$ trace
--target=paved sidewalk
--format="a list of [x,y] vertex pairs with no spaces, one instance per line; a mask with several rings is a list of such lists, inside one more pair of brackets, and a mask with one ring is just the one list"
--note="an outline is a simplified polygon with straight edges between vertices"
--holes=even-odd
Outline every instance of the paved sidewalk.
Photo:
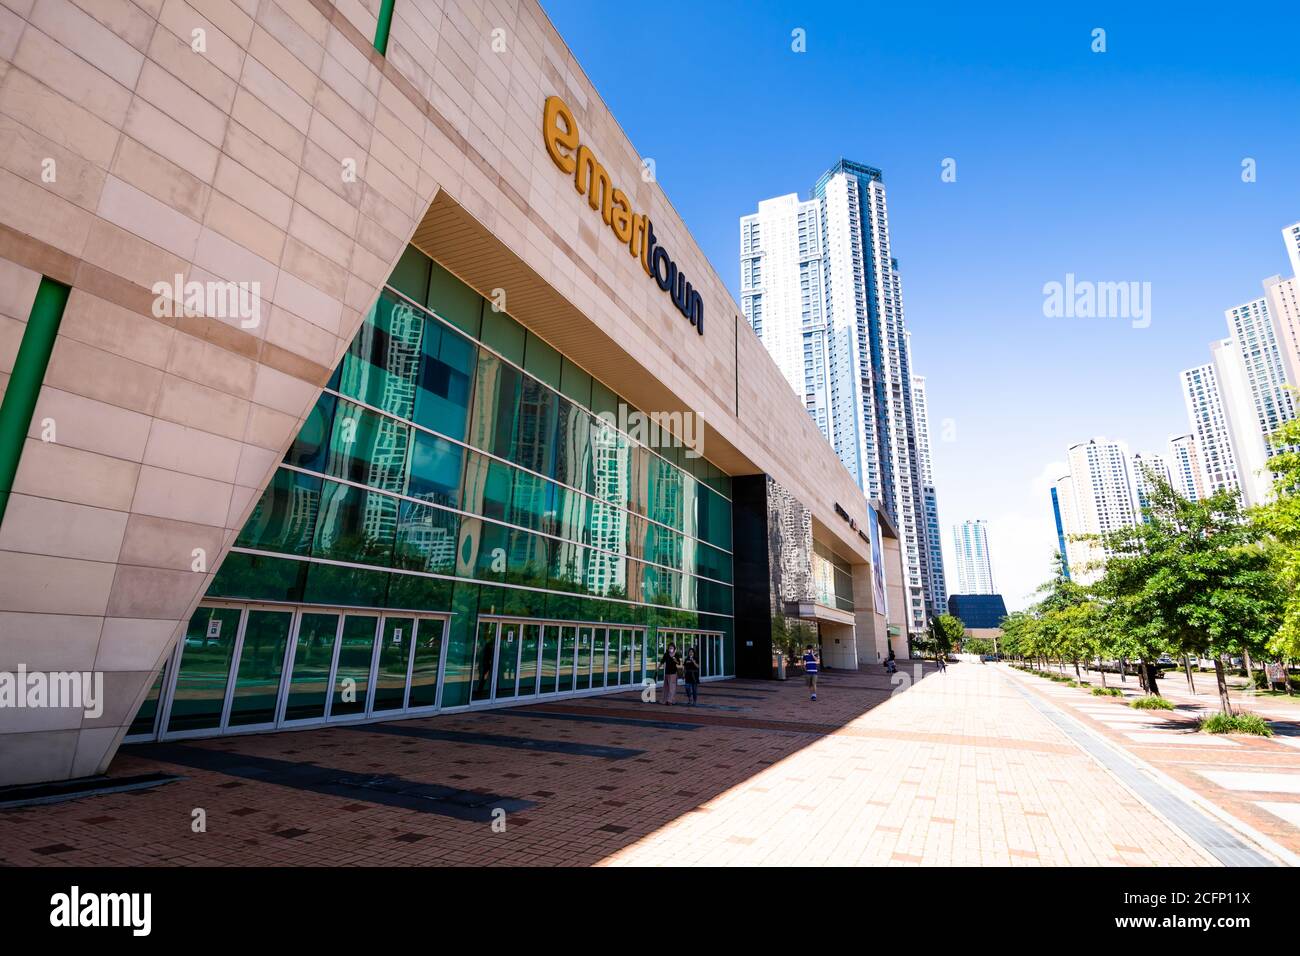
[[[1272,739],[1249,735],[1214,735],[1195,732],[1196,718],[1220,710],[1217,694],[1190,694],[1180,674],[1177,682],[1161,680],[1161,692],[1176,706],[1170,711],[1136,711],[1126,703],[1140,694],[1133,679],[1123,684],[1107,676],[1109,685],[1124,690],[1123,698],[1093,697],[1090,688],[1072,688],[1002,666],[1005,673],[1039,696],[1050,700],[1114,745],[1138,757],[1284,849],[1300,856],[1300,724],[1291,719],[1275,719],[1273,715],[1290,716],[1285,707],[1254,708],[1259,699],[1233,693],[1234,709],[1268,716],[1275,735]],[[1084,678],[1100,685],[1096,671]]]
[[[899,693],[881,671],[829,672],[822,677],[819,701],[810,703],[801,682],[731,681],[705,684],[698,709],[644,703],[633,693],[397,722],[125,748],[112,770],[114,777],[161,771],[185,776],[167,787],[0,812],[0,863],[20,865],[181,864],[248,865],[772,864],[935,865],[1213,865],[1214,859],[1135,797],[1046,717],[992,665],[958,664],[941,674],[900,661],[912,687]],[[206,814],[206,833],[191,830],[195,809]]]
[[[1017,865],[1212,865],[1215,860],[1150,810],[1060,732],[989,666],[965,663],[928,676],[913,687],[708,803],[705,814],[683,817],[604,862],[612,864]],[[834,696],[837,681],[827,680],[824,697]]]

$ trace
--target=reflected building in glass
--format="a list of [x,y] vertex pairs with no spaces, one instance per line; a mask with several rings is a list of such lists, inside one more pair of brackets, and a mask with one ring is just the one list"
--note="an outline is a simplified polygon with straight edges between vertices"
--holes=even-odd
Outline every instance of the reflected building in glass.
[[[134,738],[188,736],[508,703],[540,696],[591,693],[661,678],[656,666],[667,642],[697,649],[706,679],[734,674],[730,479],[707,459],[646,447],[596,416],[617,410],[621,398],[411,246],[357,334],[218,573],[181,644],[132,729]],[[256,694],[269,699],[243,713],[218,705],[232,685],[235,700]]]

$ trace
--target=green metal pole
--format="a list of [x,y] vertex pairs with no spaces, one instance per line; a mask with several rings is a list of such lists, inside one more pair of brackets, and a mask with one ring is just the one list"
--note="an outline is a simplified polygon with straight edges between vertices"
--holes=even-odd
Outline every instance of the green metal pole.
[[71,287],[43,276],[38,288],[5,394],[0,405],[0,523],[2,523],[29,428]]
[[381,0],[380,10],[378,15],[376,35],[374,41],[374,47],[381,55],[385,55],[388,42],[395,0]]

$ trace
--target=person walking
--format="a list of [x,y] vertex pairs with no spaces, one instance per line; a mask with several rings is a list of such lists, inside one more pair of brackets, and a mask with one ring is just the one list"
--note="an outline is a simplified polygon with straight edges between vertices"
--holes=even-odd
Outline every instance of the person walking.
[[939,672],[946,672],[946,667],[945,654],[941,651],[936,654],[936,660]]
[[664,667],[664,703],[669,706],[674,705],[680,660],[677,656],[675,645],[670,643],[661,662]]
[[687,652],[683,667],[688,703],[693,706],[698,705],[698,691],[700,679],[700,669],[694,648],[689,648]]
[[811,700],[817,701],[817,677],[819,669],[818,659],[812,645],[807,644],[803,656],[803,663]]

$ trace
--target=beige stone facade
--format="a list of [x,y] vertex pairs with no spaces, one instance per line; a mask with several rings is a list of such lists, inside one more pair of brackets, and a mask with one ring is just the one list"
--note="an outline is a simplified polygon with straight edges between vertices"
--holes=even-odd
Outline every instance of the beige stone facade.
[[[706,455],[732,474],[769,473],[813,509],[815,535],[855,566],[865,567],[869,550],[834,511],[837,503],[865,527],[867,504],[795,397],[657,184],[641,179],[641,159],[534,0],[397,0],[386,56],[373,49],[380,0],[0,0],[0,389],[6,389],[41,275],[72,286],[0,531],[0,670],[92,670],[104,673],[106,706],[97,719],[76,710],[0,709],[0,784],[74,777],[104,771],[156,671],[408,241],[419,245],[485,294],[504,287],[510,314],[643,407],[693,409],[706,419]],[[701,293],[709,321],[701,338],[551,161],[540,137],[543,101],[554,93],[568,102],[588,143]],[[155,285],[184,281],[256,283],[263,303],[257,320],[196,312],[157,316]],[[892,600],[902,600],[901,568],[888,561]]]

